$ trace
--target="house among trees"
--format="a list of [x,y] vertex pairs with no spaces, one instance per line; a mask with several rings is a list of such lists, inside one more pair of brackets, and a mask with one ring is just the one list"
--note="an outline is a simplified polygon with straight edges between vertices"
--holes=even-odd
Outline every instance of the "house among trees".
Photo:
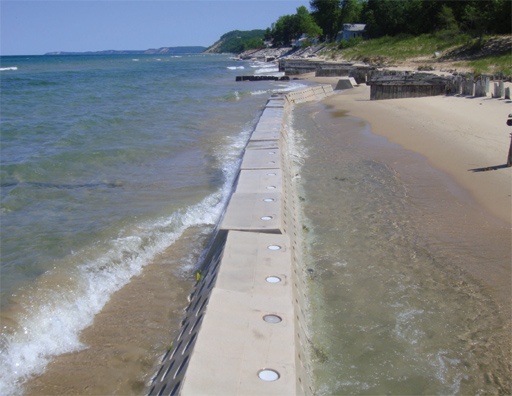
[[348,40],[353,38],[362,37],[365,35],[366,31],[366,24],[343,24],[343,30],[338,33],[336,42],[337,41]]
[[307,45],[313,45],[318,43],[318,37],[310,37],[307,33],[303,33],[300,37],[291,40],[291,46],[295,48],[299,48],[303,47]]

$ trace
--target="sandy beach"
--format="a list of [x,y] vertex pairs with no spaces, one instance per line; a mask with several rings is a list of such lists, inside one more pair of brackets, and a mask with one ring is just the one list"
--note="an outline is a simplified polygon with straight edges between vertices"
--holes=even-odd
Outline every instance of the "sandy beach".
[[[416,98],[381,100],[370,101],[370,87],[362,84],[351,89],[338,91],[323,102],[331,109],[364,120],[370,124],[372,133],[382,136],[406,149],[419,154],[425,158],[430,166],[445,173],[457,188],[462,205],[466,205],[464,218],[460,218],[459,226],[460,232],[464,232],[466,218],[472,214],[482,216],[481,223],[490,223],[496,226],[500,234],[499,239],[504,237],[509,253],[509,260],[491,271],[484,268],[470,268],[470,272],[482,279],[496,290],[495,296],[507,307],[505,311],[510,312],[511,294],[512,283],[510,253],[512,214],[512,168],[507,168],[506,163],[512,128],[506,125],[508,114],[512,112],[512,101],[487,97],[480,98],[457,96],[439,96]],[[319,83],[336,85],[338,77],[315,77],[310,73],[305,79]],[[480,230],[472,229],[475,234],[485,232],[483,226]]]
[[[471,98],[450,96],[370,101],[370,87],[361,86],[341,91],[317,104],[297,105],[295,127],[308,151],[302,171],[308,249],[306,263],[312,274],[312,306],[315,349],[323,352],[316,362],[315,375],[319,394],[400,394],[471,394],[484,392],[509,394],[510,388],[511,238],[510,228],[511,194],[510,168],[505,167],[510,140],[506,119],[511,110],[510,101],[487,98]],[[314,82],[336,84],[337,78],[308,78]],[[387,366],[382,364],[397,352],[399,357]],[[441,378],[440,385],[426,379],[431,375]],[[408,372],[402,383],[396,373]],[[396,381],[385,385],[388,377]],[[427,374],[434,368],[437,374]]]
[[[426,157],[431,165],[447,173],[463,187],[492,215],[511,224],[511,168],[499,167],[505,164],[510,142],[509,134],[512,129],[506,125],[507,115],[512,112],[512,101],[503,99],[446,96],[370,101],[370,86],[361,85],[350,90],[338,91],[336,95],[328,99],[326,103],[370,123],[374,133],[381,135],[407,149],[412,150]],[[338,79],[308,77],[313,81],[335,85]]]

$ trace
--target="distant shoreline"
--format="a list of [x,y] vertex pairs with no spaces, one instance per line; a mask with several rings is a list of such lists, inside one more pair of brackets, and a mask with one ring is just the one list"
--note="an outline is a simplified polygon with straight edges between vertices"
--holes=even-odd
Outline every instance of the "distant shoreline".
[[45,53],[44,55],[48,55],[52,56],[57,55],[141,55],[146,54],[150,55],[159,54],[165,55],[170,54],[192,54],[201,53],[205,51],[208,47],[198,46],[180,46],[176,47],[163,47],[155,49],[137,50],[108,50],[94,51],[76,52],[58,51]]

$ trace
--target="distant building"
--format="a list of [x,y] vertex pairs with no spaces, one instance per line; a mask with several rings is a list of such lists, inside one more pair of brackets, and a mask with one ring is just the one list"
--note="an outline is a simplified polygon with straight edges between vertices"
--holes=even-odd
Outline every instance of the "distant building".
[[316,37],[310,37],[305,33],[303,33],[300,37],[296,39],[292,39],[291,42],[292,47],[297,48],[303,47],[306,43],[313,44],[317,44],[318,42],[318,38]]
[[338,33],[337,37],[337,41],[346,40],[353,39],[351,38],[363,37],[366,32],[366,24],[343,24],[343,30]]

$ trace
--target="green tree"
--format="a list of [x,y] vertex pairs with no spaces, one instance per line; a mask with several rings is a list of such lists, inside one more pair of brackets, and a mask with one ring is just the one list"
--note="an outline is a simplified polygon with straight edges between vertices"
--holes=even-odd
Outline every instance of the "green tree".
[[452,8],[445,4],[443,4],[439,10],[437,17],[437,22],[436,26],[439,30],[443,30],[454,31],[458,30],[458,24],[453,12]]
[[500,34],[512,34],[512,1],[508,0],[492,0],[492,11],[491,19],[492,27],[489,31]]
[[312,11],[312,15],[317,24],[323,30],[323,38],[327,41],[332,41],[335,39],[340,27],[341,8],[339,0],[310,0],[310,7]]
[[340,21],[340,26],[347,23],[351,24],[356,23],[361,23],[363,20],[363,2],[360,0],[341,0]]
[[254,49],[263,47],[263,40],[265,32],[264,30],[260,30],[244,31],[234,30],[236,31],[231,31],[221,36],[220,42],[218,47],[216,51],[218,52],[235,53],[239,53],[249,49]]
[[511,34],[511,23],[512,12],[510,0],[500,0],[478,1],[474,0],[466,2],[459,17],[464,30],[477,36],[481,37],[486,33],[492,33]]
[[297,8],[296,14],[292,15],[286,15],[279,17],[277,21],[272,25],[271,34],[274,46],[286,46],[290,45],[291,41],[299,37],[304,33],[311,37],[315,37],[322,34],[321,28],[316,24],[306,7],[302,6]]
[[371,37],[378,37],[386,35],[393,36],[400,34],[418,34],[422,33],[425,25],[422,15],[424,2],[420,0],[397,1],[393,0],[368,0],[365,10],[365,18],[368,24],[367,31]]
[[293,26],[293,17],[290,15],[285,15],[280,17],[272,26],[272,38],[274,46],[288,46],[293,38],[295,38],[295,34]]
[[299,34],[306,33],[308,37],[312,37],[321,36],[323,32],[321,28],[317,25],[312,16],[304,5],[297,8],[296,18],[297,28]]

